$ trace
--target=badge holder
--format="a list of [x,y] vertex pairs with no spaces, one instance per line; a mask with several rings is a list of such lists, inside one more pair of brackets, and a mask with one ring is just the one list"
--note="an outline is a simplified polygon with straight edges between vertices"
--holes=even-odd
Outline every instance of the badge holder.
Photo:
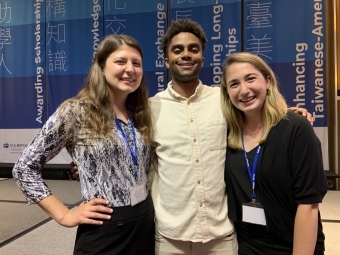
[[263,206],[259,203],[256,203],[255,199],[252,199],[252,202],[248,203],[243,203],[242,206],[242,221],[244,222],[266,226],[266,220]]
[[145,200],[147,196],[145,186],[142,182],[140,177],[139,177],[137,169],[135,169],[134,175],[136,178],[136,185],[129,188],[130,192],[131,206],[133,206]]

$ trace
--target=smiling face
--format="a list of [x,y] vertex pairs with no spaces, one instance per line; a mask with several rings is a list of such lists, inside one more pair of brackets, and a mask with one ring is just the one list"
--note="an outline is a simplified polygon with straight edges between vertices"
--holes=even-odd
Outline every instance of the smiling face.
[[143,75],[142,62],[142,58],[138,50],[133,47],[124,44],[109,55],[105,62],[103,73],[109,87],[115,96],[122,95],[126,96],[131,93],[135,91],[140,85]]
[[202,55],[202,48],[199,40],[194,34],[187,32],[181,32],[172,38],[168,48],[168,56],[165,60],[166,67],[168,68],[171,73],[173,79],[178,82],[186,82],[198,79],[198,76],[204,62],[204,59]]
[[263,76],[263,74],[251,64],[246,62],[237,62],[229,65],[226,75],[226,84],[228,93],[232,104],[246,115],[251,114],[261,114],[261,110],[266,99],[267,89],[269,89],[269,80]]

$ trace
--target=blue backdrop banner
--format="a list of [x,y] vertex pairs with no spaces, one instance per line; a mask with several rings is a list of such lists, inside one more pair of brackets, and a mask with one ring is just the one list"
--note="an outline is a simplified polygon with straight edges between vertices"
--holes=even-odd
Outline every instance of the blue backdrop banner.
[[48,115],[52,114],[60,104],[64,100],[76,95],[79,90],[83,87],[85,79],[91,65],[92,59],[98,47],[100,40],[103,36],[103,1],[65,0],[63,1],[48,1],[46,8],[46,68],[48,83]]
[[245,35],[244,47],[246,51],[250,51],[255,53],[265,59],[271,65],[278,77],[281,86],[281,90],[284,94],[289,105],[307,108],[313,115],[315,119],[314,127],[323,127],[327,126],[327,106],[325,74],[326,63],[325,58],[325,9],[323,0],[301,0],[269,1],[257,0],[255,1],[246,1],[244,13]]
[[325,0],[299,0],[271,1],[257,0],[255,1],[245,1],[244,8],[244,23],[245,39],[243,43],[245,51],[253,52],[263,58],[270,64],[277,76],[280,85],[280,89],[287,101],[288,105],[300,107],[308,109],[312,114],[315,120],[314,125],[314,129],[322,143],[323,159],[325,169],[329,169],[328,148],[327,105],[326,80],[326,64],[325,53],[326,49],[325,38]]
[[[108,34],[129,34],[136,38],[142,46],[144,55],[143,68],[151,96],[165,89],[169,79],[164,62],[164,55],[160,47],[161,39],[168,27],[168,21],[186,18],[197,21],[203,27],[208,39],[204,55],[205,61],[200,76],[202,83],[213,86],[219,86],[222,72],[222,64],[229,54],[243,50],[253,52],[266,60],[277,74],[281,90],[290,106],[306,107],[315,117],[314,129],[322,142],[324,156],[328,156],[327,105],[325,74],[325,0],[286,0],[282,1],[248,0],[100,0],[63,0],[59,1],[29,0],[0,0],[0,143],[4,146],[0,147],[0,162],[14,162],[23,149],[39,130],[48,118],[65,99],[75,96],[82,87],[101,39]],[[328,167],[328,159],[324,158],[325,167]]]
[[6,1],[0,0],[0,109],[0,129],[17,128],[40,128],[46,119],[46,110],[45,53],[45,5],[43,1],[33,0],[22,1],[18,0],[14,1]]

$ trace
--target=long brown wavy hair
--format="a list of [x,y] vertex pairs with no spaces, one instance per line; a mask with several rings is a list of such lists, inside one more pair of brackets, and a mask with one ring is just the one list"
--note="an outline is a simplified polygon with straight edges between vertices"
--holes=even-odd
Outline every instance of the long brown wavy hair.
[[[140,45],[133,37],[121,34],[117,35],[107,35],[101,42],[96,53],[84,86],[76,96],[64,102],[62,106],[69,103],[79,100],[84,103],[84,116],[82,122],[81,133],[86,134],[83,138],[78,137],[77,139],[87,143],[89,139],[95,139],[99,137],[103,138],[108,137],[114,142],[112,131],[115,114],[112,104],[112,100],[114,100],[114,94],[110,89],[103,75],[103,71],[107,58],[122,45],[127,45],[136,49],[140,54],[143,60],[143,53]],[[155,147],[155,142],[153,138],[153,132],[150,107],[148,101],[148,91],[146,82],[143,75],[140,86],[133,92],[129,94],[126,101],[126,105],[135,126],[141,134],[145,142],[149,143],[153,147]]]

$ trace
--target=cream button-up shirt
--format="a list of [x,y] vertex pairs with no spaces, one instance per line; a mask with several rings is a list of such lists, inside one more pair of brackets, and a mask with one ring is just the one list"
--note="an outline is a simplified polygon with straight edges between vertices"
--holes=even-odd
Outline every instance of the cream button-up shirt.
[[158,161],[152,185],[152,194],[155,210],[157,229],[162,235],[172,239],[196,242],[205,242],[231,234],[235,230],[227,215],[227,199],[225,191],[224,170],[227,140],[226,135],[227,127],[221,111],[220,98],[220,89],[204,85],[200,82],[191,98],[185,98],[174,91],[170,82],[167,89],[150,98],[152,113],[154,118],[155,134],[155,139],[159,144],[156,150]]

